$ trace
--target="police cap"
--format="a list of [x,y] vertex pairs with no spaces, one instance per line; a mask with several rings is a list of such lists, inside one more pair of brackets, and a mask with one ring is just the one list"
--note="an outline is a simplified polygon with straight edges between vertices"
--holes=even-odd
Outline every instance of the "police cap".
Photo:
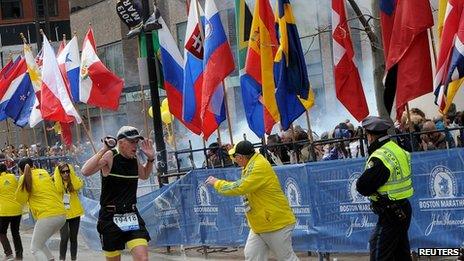
[[388,129],[390,129],[393,125],[393,123],[389,120],[380,117],[374,116],[367,116],[362,122],[362,127],[368,132],[374,134],[383,134],[387,133]]

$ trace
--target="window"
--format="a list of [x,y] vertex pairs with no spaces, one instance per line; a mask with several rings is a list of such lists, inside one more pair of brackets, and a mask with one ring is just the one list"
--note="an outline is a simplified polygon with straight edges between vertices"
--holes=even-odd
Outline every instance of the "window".
[[58,16],[58,5],[57,0],[36,0],[38,16],[41,18],[45,16],[44,9],[44,3],[47,2],[48,6],[48,15],[49,17]]
[[105,64],[107,68],[120,77],[124,78],[124,69],[123,54],[121,41],[117,43],[97,48],[98,55],[101,61]]
[[1,5],[2,19],[15,19],[22,18],[23,14],[22,13],[22,5],[20,0],[2,0],[4,1],[0,1]]
[[179,49],[182,50],[184,49],[185,37],[186,32],[187,22],[183,22],[176,24],[177,38],[177,44]]

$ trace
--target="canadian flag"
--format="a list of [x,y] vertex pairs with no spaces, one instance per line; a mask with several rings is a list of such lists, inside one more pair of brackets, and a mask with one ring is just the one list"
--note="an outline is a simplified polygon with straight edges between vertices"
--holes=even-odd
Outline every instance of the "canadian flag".
[[83,43],[80,71],[79,98],[81,102],[96,106],[113,110],[117,110],[119,106],[119,100],[124,85],[124,81],[109,70],[105,66],[98,57],[96,53],[95,42],[92,28],[89,28]]
[[60,72],[54,51],[45,35],[44,34],[43,49],[43,57],[42,78],[41,99],[40,108],[43,119],[53,121],[68,123],[75,121],[81,123],[82,121],[78,113],[72,103],[64,82],[61,74],[56,72]]

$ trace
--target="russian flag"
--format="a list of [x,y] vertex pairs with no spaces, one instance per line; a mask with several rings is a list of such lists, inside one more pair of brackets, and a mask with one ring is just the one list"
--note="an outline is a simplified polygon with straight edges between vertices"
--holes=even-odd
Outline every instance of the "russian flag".
[[170,112],[190,130],[197,135],[201,134],[201,122],[197,120],[190,123],[185,122],[182,117],[183,95],[183,85],[184,81],[183,76],[184,72],[183,67],[184,62],[176,43],[162,17],[160,17],[159,21],[162,26],[162,28],[158,30],[158,34],[160,47],[162,68],[164,80],[164,85],[169,102],[168,104]]
[[234,70],[235,66],[231,50],[216,6],[213,0],[206,0],[205,5],[205,21],[204,64],[204,76],[202,94],[201,113],[202,119],[208,111],[214,114],[215,126],[202,123],[203,134],[206,140],[211,135],[225,118],[224,93],[222,85],[223,80]]
[[59,53],[57,59],[59,67],[66,85],[71,95],[74,102],[79,102],[79,82],[80,62],[79,51],[77,38],[75,35],[68,43]]
[[75,121],[81,124],[81,119],[78,113],[74,107],[68,93],[62,77],[59,73],[58,63],[53,50],[45,35],[44,34],[43,49],[43,57],[42,78],[41,99],[40,108],[43,118],[47,120],[68,123]]

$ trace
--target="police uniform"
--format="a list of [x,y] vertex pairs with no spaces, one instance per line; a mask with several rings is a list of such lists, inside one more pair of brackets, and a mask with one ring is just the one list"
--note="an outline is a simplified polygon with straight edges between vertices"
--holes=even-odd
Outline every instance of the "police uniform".
[[137,159],[128,159],[119,154],[116,149],[113,149],[113,162],[112,167],[108,176],[102,178],[102,191],[100,199],[101,209],[99,213],[99,217],[97,229],[100,234],[101,243],[107,257],[111,257],[119,255],[119,250],[124,250],[126,243],[129,249],[141,244],[144,245],[151,239],[145,226],[145,222],[140,215],[136,207],[136,195],[138,184],[138,166]]
[[387,131],[392,125],[390,121],[378,117],[370,116],[361,122],[367,132],[380,137],[370,144],[368,148],[369,157],[365,166],[365,170],[358,180],[356,185],[359,193],[364,196],[369,196],[374,213],[379,216],[377,224],[370,240],[370,260],[411,260],[408,234],[411,218],[411,207],[408,198],[412,196],[414,191],[411,178],[411,161],[410,154],[388,138]]

